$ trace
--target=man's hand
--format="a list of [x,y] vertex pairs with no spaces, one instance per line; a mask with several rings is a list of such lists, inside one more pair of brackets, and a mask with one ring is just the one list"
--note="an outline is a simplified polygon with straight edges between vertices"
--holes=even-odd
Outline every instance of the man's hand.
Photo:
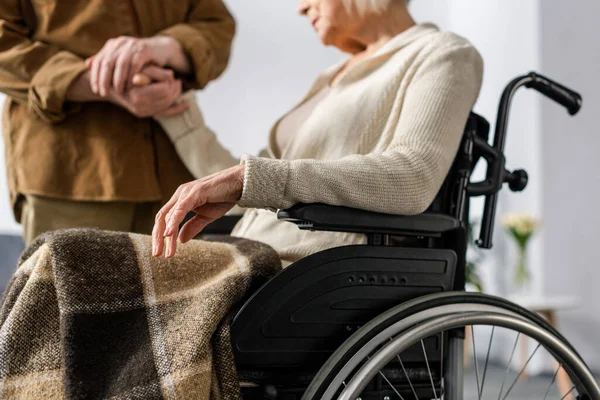
[[109,91],[108,100],[123,107],[137,117],[171,116],[176,115],[186,110],[189,106],[184,102],[177,102],[182,92],[182,85],[180,80],[175,80],[172,71],[153,66],[148,66],[143,69],[141,73],[134,76],[132,80],[135,86],[122,94],[111,88]]
[[[152,235],[153,251],[153,256],[161,256],[166,246],[166,257],[172,257],[176,253],[177,239],[184,243],[190,240],[201,232],[204,227],[224,215],[235,206],[241,197],[243,188],[244,170],[244,165],[238,165],[228,169],[180,186],[170,200],[157,214]],[[193,212],[197,214],[183,226],[180,233],[178,230],[179,226],[189,212]]]
[[135,38],[126,36],[108,40],[102,49],[95,55],[85,61],[90,69],[90,84],[93,92],[103,97],[108,97],[111,86],[119,94],[123,94],[130,85],[134,75],[138,74],[145,66],[152,64],[161,67],[169,67],[183,74],[188,74],[191,68],[189,61],[183,52],[180,44],[173,38],[166,36],[157,36],[149,38]]
[[170,116],[178,114],[186,110],[189,106],[184,102],[177,102],[181,92],[181,82],[174,79],[173,71],[154,66],[146,66],[139,75],[134,76],[131,89],[122,94],[110,87],[107,97],[101,97],[91,91],[90,72],[86,71],[76,79],[67,92],[67,99],[76,102],[86,102],[109,101],[122,107],[138,117],[161,116]]

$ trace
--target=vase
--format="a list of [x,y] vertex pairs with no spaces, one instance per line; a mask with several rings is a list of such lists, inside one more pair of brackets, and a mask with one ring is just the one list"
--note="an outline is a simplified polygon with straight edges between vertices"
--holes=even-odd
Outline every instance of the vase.
[[514,281],[515,287],[519,292],[523,292],[527,289],[530,279],[530,274],[527,263],[527,246],[518,246],[517,262],[514,273]]

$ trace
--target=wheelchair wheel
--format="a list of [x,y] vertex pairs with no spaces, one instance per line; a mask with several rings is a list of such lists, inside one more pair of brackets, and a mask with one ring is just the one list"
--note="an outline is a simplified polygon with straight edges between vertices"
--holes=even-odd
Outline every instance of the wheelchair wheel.
[[[452,400],[470,398],[510,399],[514,395],[544,399],[553,396],[566,399],[581,398],[600,399],[600,389],[594,377],[579,356],[566,340],[537,315],[504,300],[490,296],[462,293],[444,293],[416,299],[386,312],[363,327],[336,351],[319,372],[303,396],[303,400],[316,399],[423,399],[442,398]],[[554,358],[556,367],[552,377],[542,384],[535,379],[533,385],[526,385],[520,378],[535,353],[543,353],[543,348]],[[473,348],[474,364],[470,379],[463,376],[464,341],[461,337],[465,327],[476,327],[467,346]],[[514,358],[518,343],[527,337],[538,346],[514,368]],[[490,359],[494,345],[494,336],[501,353],[508,357],[508,367],[491,366]],[[486,350],[481,352],[485,362],[478,356],[475,344],[476,332],[480,337],[480,344],[487,344]],[[488,326],[486,339],[480,334],[480,326]]]

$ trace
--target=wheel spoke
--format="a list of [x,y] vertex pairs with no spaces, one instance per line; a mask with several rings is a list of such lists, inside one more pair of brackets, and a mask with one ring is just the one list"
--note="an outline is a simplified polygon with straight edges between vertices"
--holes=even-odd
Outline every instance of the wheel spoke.
[[575,388],[574,386],[559,400],[563,400],[572,393]]
[[511,355],[508,361],[507,366],[506,372],[503,380],[501,386],[498,398],[498,400],[500,400],[502,396],[503,389],[507,379],[510,368],[518,343],[518,341],[520,337],[520,333],[517,333],[515,341]]
[[561,365],[560,363],[555,373],[554,374],[549,386],[546,392],[543,400],[547,400],[546,399],[554,383],[559,372],[562,367],[562,363]]
[[474,364],[476,376],[477,387],[478,399],[481,400],[481,388],[479,374],[479,370],[478,365],[476,348],[475,339],[475,331],[473,326],[471,326],[471,333],[473,352]]
[[400,363],[402,369],[408,381],[410,387],[415,397],[415,400],[419,400],[418,396],[415,389],[414,388],[402,361],[399,355],[397,355],[397,357]]
[[440,377],[442,378],[442,382],[443,382],[444,372],[444,332],[442,332],[441,335],[441,347],[440,366]]
[[483,398],[482,397],[485,381],[487,370],[490,355],[493,338],[495,329],[495,327],[492,327],[492,329],[486,357],[483,374],[481,384],[481,388],[479,394],[479,399]]
[[519,372],[517,376],[507,391],[506,395],[502,399],[505,400],[518,381],[520,376],[524,372],[530,361],[541,346],[542,345],[538,343],[538,344],[523,366]]
[[436,400],[438,400],[438,398],[434,383],[433,378],[429,364],[427,355],[423,340],[421,340],[421,345],[427,368],[429,374],[430,380],[434,394]]
[[388,379],[383,373],[382,371],[379,371],[379,373],[387,383],[392,389],[400,398],[401,400],[405,400],[404,399],[402,396],[396,389]]

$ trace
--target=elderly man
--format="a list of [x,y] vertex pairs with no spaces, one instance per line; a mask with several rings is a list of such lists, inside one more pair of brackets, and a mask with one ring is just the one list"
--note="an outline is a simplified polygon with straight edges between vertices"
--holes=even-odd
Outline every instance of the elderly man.
[[[180,184],[193,179],[162,129],[152,117],[178,114],[185,110],[186,104],[176,102],[183,90],[203,87],[222,73],[228,61],[236,24],[221,0],[114,0],[1,0],[0,5],[0,90],[8,95],[3,120],[9,188],[16,219],[22,223],[25,242],[30,243],[39,233],[60,228],[85,227],[145,233],[151,232],[155,213]],[[133,77],[140,71],[153,78],[152,84],[141,87],[132,84]]]

